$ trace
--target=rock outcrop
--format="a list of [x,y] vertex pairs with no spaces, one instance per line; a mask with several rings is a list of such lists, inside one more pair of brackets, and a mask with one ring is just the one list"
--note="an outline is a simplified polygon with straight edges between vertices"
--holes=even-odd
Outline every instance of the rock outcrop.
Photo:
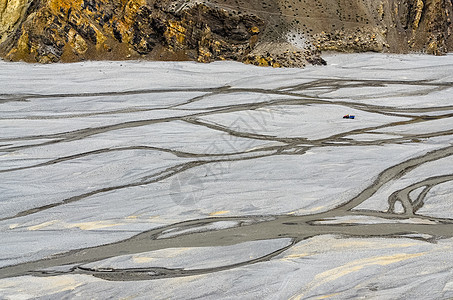
[[351,52],[370,51],[404,53],[413,51],[441,55],[452,49],[451,25],[452,0],[265,0],[261,1],[217,0],[204,1],[184,0],[176,1],[162,0],[0,0],[0,56],[8,60],[46,63],[63,61],[143,59],[156,60],[196,60],[202,62],[227,59],[267,66],[303,66],[307,63],[318,64],[325,63],[320,56],[321,50]]

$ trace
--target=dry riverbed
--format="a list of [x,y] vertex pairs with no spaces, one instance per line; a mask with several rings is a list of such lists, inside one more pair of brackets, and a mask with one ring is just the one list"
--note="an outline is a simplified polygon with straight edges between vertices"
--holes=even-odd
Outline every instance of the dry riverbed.
[[[0,239],[0,298],[12,299],[45,298],[104,299],[108,298],[167,299],[195,298],[266,299],[348,299],[356,297],[387,299],[444,299],[453,297],[453,100],[453,56],[360,54],[327,56],[328,66],[299,69],[269,69],[228,62],[201,64],[189,62],[96,62],[44,65],[0,62]],[[349,113],[356,118],[343,119]]]

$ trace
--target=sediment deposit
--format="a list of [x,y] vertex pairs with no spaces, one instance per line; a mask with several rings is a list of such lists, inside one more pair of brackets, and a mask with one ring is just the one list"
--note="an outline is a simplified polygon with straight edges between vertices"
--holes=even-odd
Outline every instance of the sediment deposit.
[[[190,62],[92,62],[47,65],[0,62],[0,77],[4,86],[0,98],[0,241],[0,298],[133,298],[144,299],[193,298],[314,299],[318,298],[445,299],[453,298],[453,176],[451,168],[453,160],[452,56],[360,54],[327,56],[328,66],[277,69],[256,67],[233,62],[196,63]],[[345,114],[355,115],[355,119],[343,119]]]

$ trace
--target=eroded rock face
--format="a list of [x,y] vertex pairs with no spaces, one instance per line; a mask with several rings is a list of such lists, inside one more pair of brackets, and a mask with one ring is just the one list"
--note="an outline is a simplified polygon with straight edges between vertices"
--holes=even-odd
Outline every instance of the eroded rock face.
[[214,59],[238,59],[245,55],[250,49],[263,25],[262,20],[254,16],[229,16],[227,11],[217,10],[201,4],[195,5],[178,13],[172,12],[156,3],[150,3],[140,0],[125,1],[115,0],[80,0],[69,3],[57,0],[49,0],[30,9],[27,17],[22,23],[20,28],[2,44],[3,54],[7,59],[44,62],[73,61],[88,59],[119,59],[130,58],[169,59],[193,59],[201,61],[210,61]]
[[451,29],[452,0],[383,0],[379,1],[361,0],[272,0],[256,1],[216,0],[204,1],[182,0],[178,1],[136,0],[0,0],[0,55],[6,59],[16,61],[40,62],[77,61],[91,59],[114,59],[193,60],[204,62],[227,59],[267,66],[303,66],[307,63],[325,64],[319,54],[326,50],[349,52],[371,51],[386,52],[425,52],[439,55],[447,52],[452,48]]
[[23,17],[25,13],[25,8],[28,0],[2,0],[0,3],[0,43],[6,39],[7,35],[11,33],[20,23],[20,21]]

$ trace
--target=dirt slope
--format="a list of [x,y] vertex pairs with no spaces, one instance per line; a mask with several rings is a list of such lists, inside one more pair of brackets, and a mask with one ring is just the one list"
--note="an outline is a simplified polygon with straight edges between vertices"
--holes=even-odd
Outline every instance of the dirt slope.
[[372,51],[401,53],[408,52],[425,52],[438,55],[443,54],[452,49],[451,29],[452,0],[446,0],[252,0],[248,1],[228,0],[195,1],[121,0],[0,0],[0,56],[7,60],[37,62],[79,61],[90,59],[107,59],[194,60],[205,62],[228,59],[261,65],[301,67],[307,63],[323,64],[320,53],[326,50],[350,52]]

